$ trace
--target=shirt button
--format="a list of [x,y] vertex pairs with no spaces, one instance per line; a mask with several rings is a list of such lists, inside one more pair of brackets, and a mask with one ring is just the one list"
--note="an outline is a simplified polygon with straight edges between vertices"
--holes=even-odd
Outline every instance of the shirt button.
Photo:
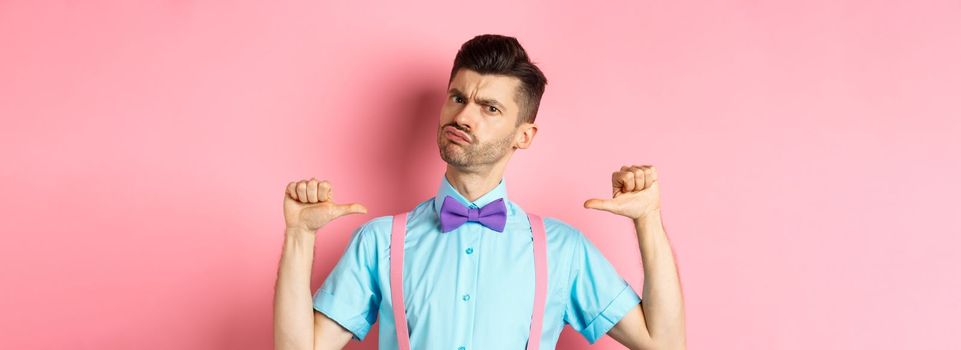
[[473,252],[473,248],[470,248],[470,247],[466,249],[466,253],[468,254],[472,254]]
[[462,298],[462,300],[467,301],[471,300],[470,299],[470,295],[469,294],[465,294]]

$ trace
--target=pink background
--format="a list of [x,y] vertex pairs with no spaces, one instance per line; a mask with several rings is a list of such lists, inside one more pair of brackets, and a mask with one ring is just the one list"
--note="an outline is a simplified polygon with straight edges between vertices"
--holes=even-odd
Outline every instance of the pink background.
[[[444,170],[433,137],[453,56],[461,43],[482,32],[516,35],[550,79],[538,119],[540,131],[531,149],[517,153],[506,175],[511,198],[531,211],[560,218],[583,230],[640,293],[643,281],[636,238],[626,219],[582,208],[583,200],[608,194],[610,173],[625,164],[654,164],[660,172],[665,224],[682,272],[690,349],[884,349],[961,348],[957,335],[961,228],[961,98],[961,4],[957,1],[682,1],[573,4],[496,2],[357,2],[247,3],[184,1],[143,2],[1,1],[0,6],[0,211],[0,281],[0,349],[267,349],[272,345],[272,292],[282,240],[282,195],[288,181],[314,176],[332,181],[341,202],[363,202],[372,212],[335,221],[319,235],[312,289],[318,287],[341,253],[352,229],[370,218],[405,210],[434,194]],[[568,327],[562,335],[558,349],[588,349],[586,341]],[[352,342],[349,349],[374,349],[376,330],[363,344]],[[607,336],[591,349],[617,349],[621,346]]]

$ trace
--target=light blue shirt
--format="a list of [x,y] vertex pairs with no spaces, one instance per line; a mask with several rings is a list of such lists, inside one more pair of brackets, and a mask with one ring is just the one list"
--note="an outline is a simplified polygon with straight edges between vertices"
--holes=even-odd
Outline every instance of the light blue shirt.
[[[408,215],[404,265],[403,287],[412,350],[524,349],[529,335],[533,308],[534,280],[532,231],[526,213],[515,203],[508,199],[504,179],[491,191],[471,203],[442,176],[443,180],[435,197],[421,202]],[[540,344],[541,349],[554,349],[564,324],[568,324],[593,344],[642,300],[595,246],[577,229],[557,219],[544,217],[547,240],[548,270],[548,292]],[[392,308],[390,285],[390,240],[392,216],[381,216],[368,221],[355,230],[341,258],[313,297],[314,309],[323,313],[353,333],[353,339],[362,340],[380,315],[379,349],[397,349],[398,345]],[[507,221],[504,232],[494,231],[476,222],[467,222],[451,232],[441,233],[439,214],[445,196],[451,196],[466,206],[477,208],[503,197],[507,208]]]

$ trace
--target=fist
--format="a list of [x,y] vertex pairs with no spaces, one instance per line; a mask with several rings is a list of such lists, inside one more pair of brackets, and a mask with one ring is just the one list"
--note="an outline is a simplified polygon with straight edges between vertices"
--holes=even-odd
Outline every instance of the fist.
[[584,208],[603,210],[636,220],[651,215],[659,215],[660,203],[656,169],[652,165],[633,166],[622,166],[620,170],[612,174],[612,199],[590,199],[584,202]]
[[363,205],[357,203],[347,204],[337,204],[333,203],[332,188],[328,181],[320,181],[312,178],[308,180],[303,180],[289,183],[284,196],[284,215],[287,228],[301,229],[314,232],[336,218],[350,214],[362,214],[368,211]]

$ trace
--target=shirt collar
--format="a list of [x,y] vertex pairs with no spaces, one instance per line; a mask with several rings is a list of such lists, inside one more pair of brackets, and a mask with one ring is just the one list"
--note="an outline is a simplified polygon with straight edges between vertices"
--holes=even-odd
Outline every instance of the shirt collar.
[[444,200],[446,196],[450,196],[455,199],[463,205],[467,207],[473,207],[480,208],[502,197],[505,205],[509,207],[506,189],[506,183],[503,177],[497,186],[473,202],[469,201],[453,187],[444,173],[440,187],[433,201],[435,214],[439,217],[441,208]]

